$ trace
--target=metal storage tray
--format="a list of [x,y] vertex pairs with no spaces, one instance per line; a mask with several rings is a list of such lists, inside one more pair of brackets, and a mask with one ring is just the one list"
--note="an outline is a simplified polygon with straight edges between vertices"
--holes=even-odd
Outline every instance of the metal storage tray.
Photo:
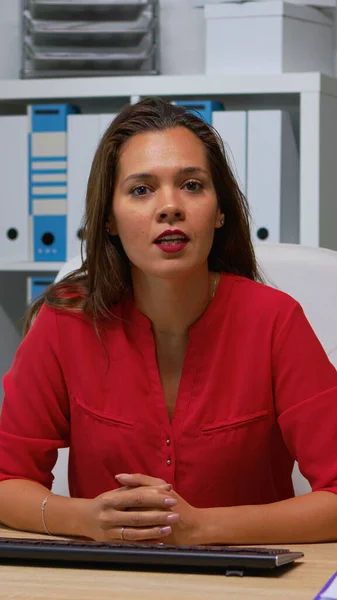
[[70,48],[68,52],[62,51],[54,51],[37,49],[31,44],[30,40],[26,38],[24,46],[26,53],[26,58],[29,62],[30,69],[38,70],[42,69],[46,71],[53,70],[59,72],[60,69],[74,73],[74,71],[88,70],[97,72],[103,70],[109,72],[114,71],[118,72],[122,71],[129,72],[130,70],[137,71],[144,68],[144,64],[152,58],[156,47],[152,44],[147,47],[140,50],[117,48],[110,52],[106,49],[103,49],[99,52],[89,52],[86,48],[74,50]]
[[71,44],[65,47],[41,46],[36,46],[33,42],[30,36],[26,36],[24,40],[24,46],[25,54],[31,58],[36,56],[52,58],[54,57],[63,60],[64,57],[75,57],[79,59],[84,56],[89,58],[97,56],[100,60],[105,57],[110,57],[114,55],[133,56],[131,57],[142,56],[148,54],[154,45],[154,39],[149,31],[138,46],[119,47],[115,46],[104,47],[98,46],[99,47],[88,48],[87,45],[75,47]]
[[70,19],[89,20],[134,20],[138,18],[145,7],[154,3],[154,0],[28,0],[28,8],[33,18],[39,19],[72,20]]
[[128,22],[122,21],[97,21],[93,22],[87,21],[57,21],[37,20],[33,19],[28,11],[24,11],[24,18],[25,30],[30,36],[34,46],[52,46],[56,47],[77,46],[117,46],[122,47],[133,46],[137,46],[148,32],[154,29],[154,19],[151,11],[145,10],[137,20]]
[[154,75],[160,73],[159,56],[159,22],[158,18],[159,0],[21,0],[22,36],[21,35],[22,65],[20,74],[21,78],[106,76],[117,75]]
[[49,67],[47,70],[41,69],[36,69],[26,62],[24,69],[21,71],[21,75],[24,79],[53,78],[65,78],[101,77],[124,76],[158,75],[158,71],[147,67],[142,66],[141,69],[131,70],[124,70],[88,69],[77,70],[77,69],[66,70],[61,68],[56,70],[51,70]]

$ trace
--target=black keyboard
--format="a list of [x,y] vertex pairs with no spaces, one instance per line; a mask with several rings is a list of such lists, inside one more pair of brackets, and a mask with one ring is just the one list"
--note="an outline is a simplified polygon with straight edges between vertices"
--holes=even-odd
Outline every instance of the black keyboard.
[[6,538],[0,537],[0,562],[17,561],[23,562],[28,561],[49,562],[94,563],[122,568],[130,566],[147,569],[166,567],[181,569],[185,568],[189,570],[208,569],[222,570],[228,574],[228,570],[245,569],[271,569],[288,564],[303,556],[303,552],[292,552],[287,549],[239,547],[233,546],[176,546],[161,544],[108,543],[89,541],[77,540],[18,538]]

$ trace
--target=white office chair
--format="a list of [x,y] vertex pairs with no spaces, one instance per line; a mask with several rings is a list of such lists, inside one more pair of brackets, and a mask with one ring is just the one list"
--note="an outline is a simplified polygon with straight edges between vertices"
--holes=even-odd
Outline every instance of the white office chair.
[[[331,362],[337,367],[337,252],[330,250],[318,248],[310,248],[298,245],[288,244],[261,244],[255,246],[257,258],[266,280],[268,284],[288,293],[301,304],[317,336],[320,340]],[[68,495],[67,472],[68,449],[60,451],[58,460],[54,470],[55,479],[53,489],[56,493]],[[309,483],[301,474],[296,463],[293,474],[293,482],[296,496],[305,493],[311,490]],[[66,263],[60,271],[56,279],[58,281],[68,273],[81,265],[81,257],[76,257]]]
[[82,256],[78,255],[66,262],[62,267],[58,273],[55,279],[55,282],[61,281],[60,280],[71,272],[78,269],[81,266],[82,262],[81,257]]
[[290,294],[294,298],[301,304],[307,317],[317,336],[320,340],[331,362],[337,367],[337,251],[320,248],[311,248],[293,244],[257,244],[255,248],[258,261],[263,271],[268,284]]

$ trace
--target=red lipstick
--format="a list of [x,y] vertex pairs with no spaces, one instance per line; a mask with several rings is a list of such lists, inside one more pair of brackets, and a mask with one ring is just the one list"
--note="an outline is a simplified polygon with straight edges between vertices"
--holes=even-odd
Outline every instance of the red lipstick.
[[157,237],[154,242],[159,249],[167,253],[173,253],[182,251],[186,246],[188,244],[189,240],[188,236],[182,231],[177,229],[172,230],[166,230]]

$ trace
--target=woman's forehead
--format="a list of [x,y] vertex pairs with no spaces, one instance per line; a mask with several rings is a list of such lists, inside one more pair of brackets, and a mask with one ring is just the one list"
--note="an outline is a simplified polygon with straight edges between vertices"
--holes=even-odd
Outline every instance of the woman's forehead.
[[119,171],[124,173],[131,171],[136,167],[138,171],[146,171],[157,166],[179,167],[191,164],[206,168],[208,167],[206,154],[204,145],[195,134],[186,128],[181,126],[161,131],[154,131],[141,133],[134,136],[128,140],[121,151],[119,163]]

